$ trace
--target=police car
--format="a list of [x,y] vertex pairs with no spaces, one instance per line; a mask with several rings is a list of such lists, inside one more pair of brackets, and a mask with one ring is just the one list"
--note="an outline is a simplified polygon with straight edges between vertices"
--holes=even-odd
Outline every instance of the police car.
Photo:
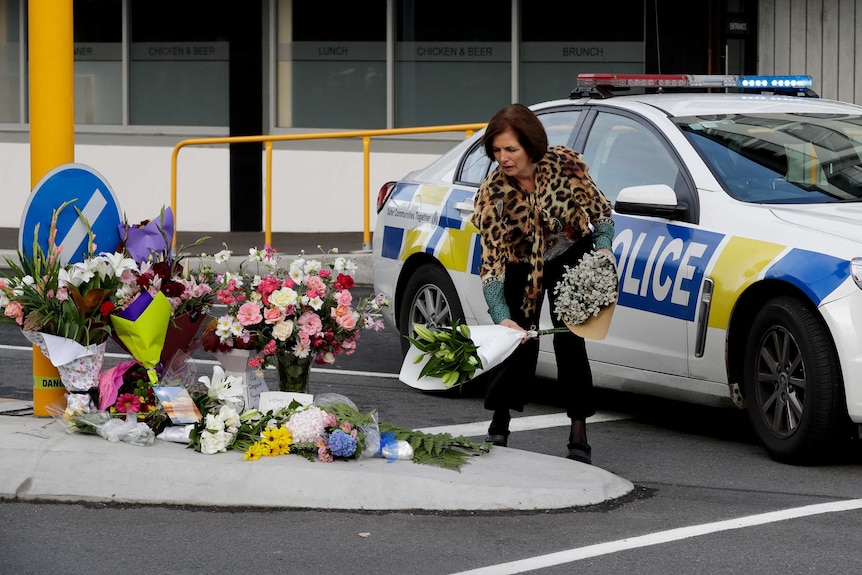
[[[596,386],[705,404],[744,407],[759,439],[772,458],[791,463],[817,462],[858,432],[862,413],[862,213],[862,107],[815,97],[810,76],[781,77],[582,74],[570,98],[532,106],[546,128],[551,145],[564,144],[582,152],[595,182],[614,206],[615,234],[613,245],[620,278],[619,301],[607,339],[587,343]],[[469,220],[477,188],[494,165],[485,155],[479,132],[428,166],[380,189],[373,245],[375,287],[393,299],[387,320],[405,335],[417,324],[448,325],[451,317],[475,324],[490,323],[478,276],[481,242]],[[542,338],[537,374],[555,377],[551,338]],[[543,324],[550,325],[546,304]]]

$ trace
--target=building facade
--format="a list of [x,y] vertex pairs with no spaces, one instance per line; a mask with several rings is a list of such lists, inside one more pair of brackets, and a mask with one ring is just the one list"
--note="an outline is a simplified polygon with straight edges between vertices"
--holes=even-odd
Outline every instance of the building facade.
[[[111,185],[130,221],[149,218],[170,201],[172,149],[188,138],[414,127],[484,122],[499,108],[513,101],[528,103],[567,97],[581,72],[707,73],[811,73],[822,96],[861,102],[862,36],[862,0],[621,0],[605,3],[561,3],[550,0],[473,0],[373,0],[335,5],[287,0],[232,2],[225,0],[74,0],[75,160],[99,171]],[[278,142],[273,150],[273,231],[362,231],[364,218],[362,144],[357,139]],[[177,158],[177,227],[188,231],[263,230],[263,151],[259,143],[186,147]],[[17,227],[29,192],[27,0],[0,0],[0,179],[7,210],[0,211],[0,227]],[[372,197],[380,185],[424,165],[465,136],[462,132],[377,138],[372,143],[370,179]]]

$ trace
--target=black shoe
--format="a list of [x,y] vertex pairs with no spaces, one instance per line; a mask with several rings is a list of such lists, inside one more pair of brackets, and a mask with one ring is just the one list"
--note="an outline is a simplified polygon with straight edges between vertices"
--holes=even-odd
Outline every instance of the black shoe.
[[567,458],[587,464],[591,464],[591,448],[588,444],[580,443],[568,443],[568,453]]
[[507,446],[507,436],[503,435],[495,434],[488,434],[485,438],[485,443],[491,443],[496,446],[505,447]]

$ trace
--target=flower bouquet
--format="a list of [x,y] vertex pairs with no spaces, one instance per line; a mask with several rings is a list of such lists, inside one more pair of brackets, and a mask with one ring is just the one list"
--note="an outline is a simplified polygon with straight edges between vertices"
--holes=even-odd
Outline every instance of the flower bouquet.
[[136,361],[121,361],[115,366],[101,373],[99,385],[99,409],[106,412],[113,417],[125,417],[132,413],[138,421],[144,423],[156,433],[160,433],[169,422],[166,412],[161,407],[155,394],[148,370],[140,363]]
[[197,246],[208,238],[201,238],[189,247],[182,246],[175,257],[172,252],[173,220],[171,209],[162,209],[159,219],[132,225],[120,223],[123,250],[139,265],[124,279],[123,289],[119,295],[121,311],[116,314],[115,327],[128,326],[113,339],[123,348],[149,368],[167,365],[178,351],[186,351],[197,334],[206,314],[215,297],[211,285],[213,279],[212,270],[205,266],[194,276],[181,263],[189,257],[184,250]]
[[616,304],[618,293],[618,279],[615,262],[609,254],[598,252],[586,253],[575,267],[565,266],[566,272],[554,288],[556,299],[558,319],[564,322],[574,334],[587,339],[601,340],[606,337]]
[[12,273],[0,281],[0,306],[3,310],[3,318],[20,326],[25,337],[40,349],[58,370],[67,392],[68,405],[74,410],[90,411],[94,405],[106,342],[112,331],[107,317],[115,310],[116,292],[120,285],[126,262],[121,254],[104,252],[94,256],[95,246],[91,232],[88,237],[88,256],[81,262],[63,265],[59,257],[63,247],[56,245],[57,217],[72,202],[66,202],[53,212],[48,237],[47,250],[43,250],[36,239],[40,230],[37,225],[32,250],[28,253],[18,253],[18,264],[7,257],[7,264]]
[[108,412],[95,410],[88,412],[81,408],[73,409],[55,404],[49,404],[46,408],[51,416],[62,425],[67,433],[72,434],[80,433],[85,434],[94,434],[114,443],[121,442],[139,446],[148,446],[154,444],[155,434],[146,424],[137,421],[132,413],[123,418],[114,417]]
[[[413,326],[418,338],[407,338],[411,345],[402,364],[399,379],[412,387],[428,391],[440,391],[460,386],[504,361],[519,346],[526,332],[499,325],[478,325],[470,326],[456,322],[449,327],[432,330],[420,325]],[[527,330],[526,337],[532,337],[569,331],[565,328],[552,328],[541,330]]]
[[[280,390],[305,393],[310,362],[333,364],[338,354],[353,355],[361,329],[382,330],[383,323],[380,311],[389,302],[381,296],[355,301],[351,291],[355,286],[352,275],[356,268],[354,261],[339,256],[327,265],[301,255],[285,269],[280,266],[277,252],[267,245],[263,250],[251,249],[239,272],[225,271],[216,275],[216,301],[226,306],[226,313],[214,319],[204,328],[203,348],[212,352],[224,352],[234,349],[252,349],[258,353],[249,359],[250,368],[279,367]],[[226,264],[233,253],[226,249],[215,255],[216,264]]]
[[488,452],[487,445],[477,444],[464,437],[453,437],[448,434],[429,434],[385,423],[378,423],[376,412],[363,413],[346,397],[336,394],[320,394],[309,406],[293,401],[285,408],[264,413],[254,409],[237,411],[225,397],[221,399],[199,388],[189,390],[204,417],[190,431],[188,447],[205,454],[225,453],[228,449],[244,452],[244,460],[251,461],[266,457],[290,454],[300,455],[311,461],[328,462],[378,456],[385,457],[390,461],[406,458],[401,455],[407,453],[413,462],[458,470],[473,456]]

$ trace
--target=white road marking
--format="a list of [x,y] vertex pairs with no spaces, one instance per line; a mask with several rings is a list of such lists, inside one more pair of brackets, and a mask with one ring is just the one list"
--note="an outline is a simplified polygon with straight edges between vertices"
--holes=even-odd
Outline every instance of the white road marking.
[[710,534],[821,514],[856,510],[862,508],[862,498],[828,503],[811,505],[710,523],[661,531],[641,536],[612,541],[506,563],[499,564],[451,574],[452,575],[515,575],[536,570],[627,550],[666,543]]
[[[350,370],[342,370],[330,368],[311,368],[311,372],[331,373],[335,373],[343,375],[349,375],[373,377],[386,378],[398,378],[399,374],[379,372],[373,372]],[[21,351],[32,351],[32,346],[19,346],[0,344],[0,350]],[[122,359],[126,360],[132,357],[126,353],[121,353],[107,352],[104,357],[111,358]],[[197,364],[206,365],[216,365],[221,364],[216,360],[202,359],[192,358],[191,361]]]
[[[555,413],[542,415],[519,417],[514,417],[510,424],[510,431],[526,431],[559,427],[566,427],[570,425],[570,420],[565,413]],[[485,436],[491,420],[467,423],[467,424],[423,428],[416,430],[427,433],[448,433],[454,437],[462,436],[466,437]],[[385,378],[398,378],[399,374],[392,373],[345,370],[330,368],[322,369],[312,368],[312,372],[316,372],[354,376]],[[613,412],[600,412],[587,419],[587,423],[597,423],[630,419],[631,415]],[[5,345],[0,344],[0,349],[16,351],[32,351],[32,347]],[[108,352],[104,357],[126,360],[131,358],[130,354]],[[200,365],[219,365],[217,360],[191,358],[193,362]]]
[[[64,249],[60,254],[60,260],[64,266],[68,264],[69,258],[77,255],[72,251],[77,248],[87,235],[88,231],[85,223],[79,216],[59,244]],[[107,201],[101,191],[97,188],[81,212],[86,220],[91,224],[96,221],[104,209],[107,205]]]
[[[510,424],[510,431],[525,431],[558,427],[566,427],[570,426],[570,420],[565,413],[557,413],[534,416],[513,417]],[[427,433],[448,433],[455,437],[461,436],[468,437],[486,435],[491,420],[484,421],[458,425],[444,426],[425,428],[417,430]],[[587,423],[596,423],[629,419],[631,416],[626,414],[610,412],[600,412],[587,419]]]

